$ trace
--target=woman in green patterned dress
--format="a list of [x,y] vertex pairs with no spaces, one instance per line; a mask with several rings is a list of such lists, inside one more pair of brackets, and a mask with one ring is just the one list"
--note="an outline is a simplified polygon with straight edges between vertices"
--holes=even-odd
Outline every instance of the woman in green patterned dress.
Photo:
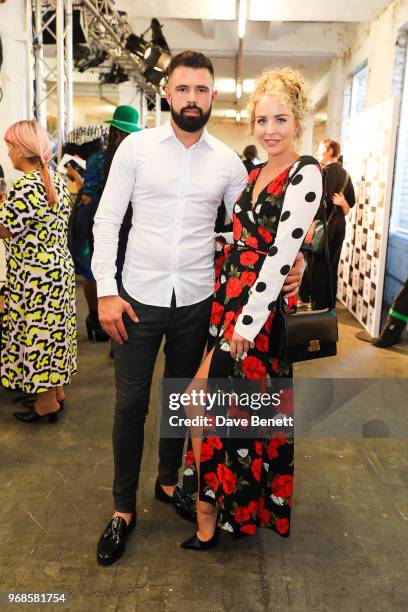
[[47,166],[52,154],[50,139],[47,132],[35,121],[21,121],[9,127],[4,137],[9,150],[8,154],[15,169],[22,171],[23,175],[14,184],[0,208],[0,238],[5,239],[7,264],[7,273],[0,367],[1,385],[6,388],[17,389],[35,395],[35,401],[27,411],[13,413],[20,420],[30,423],[45,417],[51,422],[55,422],[65,399],[63,386],[69,383],[76,370],[76,328],[74,267],[67,244],[67,231],[70,208],[69,194],[62,178]]

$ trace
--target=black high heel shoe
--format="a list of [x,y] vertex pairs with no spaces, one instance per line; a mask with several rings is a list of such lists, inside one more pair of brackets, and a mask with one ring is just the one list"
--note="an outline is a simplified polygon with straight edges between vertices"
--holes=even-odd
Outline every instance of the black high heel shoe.
[[180,544],[180,547],[184,549],[198,551],[204,551],[213,548],[218,544],[219,540],[219,534],[220,530],[218,525],[215,530],[214,534],[211,539],[207,541],[201,541],[196,533],[192,536]]
[[21,412],[14,412],[13,415],[19,420],[23,422],[30,423],[36,422],[42,420],[48,420],[49,423],[56,423],[58,420],[58,413],[62,410],[61,406],[56,412],[49,413],[42,415],[38,414],[33,405],[33,407],[25,411]]
[[99,321],[96,311],[90,311],[85,321],[88,338],[91,341],[95,340],[97,342],[107,342],[110,338],[108,334],[104,331]]

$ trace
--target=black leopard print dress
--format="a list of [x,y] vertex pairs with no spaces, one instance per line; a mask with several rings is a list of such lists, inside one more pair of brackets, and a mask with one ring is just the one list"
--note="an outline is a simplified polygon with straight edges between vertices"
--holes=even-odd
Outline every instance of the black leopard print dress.
[[2,340],[0,365],[1,383],[4,388],[18,389],[30,393],[44,392],[49,388],[69,383],[76,370],[76,324],[74,267],[67,243],[67,231],[70,212],[70,198],[65,184],[59,175],[51,171],[58,195],[58,204],[53,208],[49,206],[40,174],[36,171],[24,175],[15,182],[5,201],[0,207],[0,223],[11,232],[12,237],[5,240],[7,268],[7,276],[5,290],[5,309],[2,326]]

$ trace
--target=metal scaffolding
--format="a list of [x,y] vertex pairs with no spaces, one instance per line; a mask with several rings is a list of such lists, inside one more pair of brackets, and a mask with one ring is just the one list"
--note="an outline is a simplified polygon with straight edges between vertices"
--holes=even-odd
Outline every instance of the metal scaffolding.
[[[34,10],[33,27],[34,72],[35,76],[34,116],[43,126],[47,128],[47,102],[52,101],[56,107],[57,119],[56,129],[52,135],[56,138],[58,150],[58,159],[60,159],[62,147],[65,139],[65,134],[72,129],[73,72],[72,57],[72,10],[73,0],[28,0]],[[43,37],[45,32],[55,41],[56,49],[56,67],[52,66],[50,61],[44,55]],[[51,27],[55,20],[55,28]]]
[[[132,29],[125,16],[119,12],[113,0],[26,0],[27,5],[26,14],[27,23],[33,32],[34,71],[30,69],[34,74],[34,97],[29,115],[34,115],[43,126],[47,128],[47,102],[52,102],[57,114],[57,124],[53,135],[57,140],[59,160],[66,134],[72,130],[73,118],[73,8],[81,10],[82,25],[88,43],[102,52],[106,53],[109,60],[122,69],[129,77],[141,94],[141,124],[147,126],[148,108],[154,115],[156,125],[160,123],[160,100],[159,87],[153,85],[143,77],[145,66],[141,58],[126,49],[126,41],[131,33]],[[56,65],[45,56],[43,39],[45,33],[55,41],[56,51]]]

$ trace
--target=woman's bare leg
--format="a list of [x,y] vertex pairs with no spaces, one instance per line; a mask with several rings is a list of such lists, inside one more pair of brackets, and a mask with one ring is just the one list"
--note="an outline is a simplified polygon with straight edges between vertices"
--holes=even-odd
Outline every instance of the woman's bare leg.
[[65,400],[66,396],[64,391],[64,387],[62,385],[56,387],[56,398],[59,403],[60,403]]
[[[207,541],[211,539],[215,531],[217,519],[217,513],[214,505],[198,500],[197,505],[198,536],[201,541]],[[203,382],[208,380],[209,369],[214,349],[212,349],[207,355],[201,364],[192,382],[187,390],[187,393],[196,388],[199,390],[203,387]],[[202,435],[198,435],[196,427],[191,436],[193,452],[194,453],[198,482],[198,487],[200,490],[200,464],[202,440]]]
[[40,415],[56,412],[59,410],[60,406],[57,400],[56,392],[56,388],[54,387],[44,392],[38,394],[38,396],[34,406],[36,412]]

